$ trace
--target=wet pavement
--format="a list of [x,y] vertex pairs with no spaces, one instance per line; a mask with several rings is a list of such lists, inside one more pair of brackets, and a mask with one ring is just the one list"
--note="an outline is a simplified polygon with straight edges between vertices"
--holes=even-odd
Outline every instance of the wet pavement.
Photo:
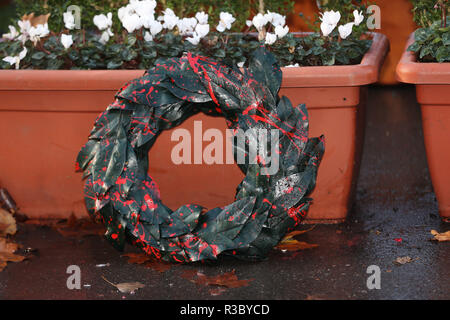
[[[285,253],[274,250],[265,261],[254,263],[225,258],[213,263],[198,263],[190,265],[175,265],[163,273],[139,265],[131,264],[99,236],[89,236],[82,239],[65,238],[52,228],[21,224],[16,240],[19,244],[38,249],[26,262],[10,263],[0,275],[0,299],[450,299],[450,242],[430,242],[432,229],[442,232],[450,230],[450,224],[441,222],[427,167],[420,120],[420,110],[415,99],[414,88],[409,86],[397,87],[374,87],[370,89],[364,150],[355,205],[346,222],[339,225],[318,225],[312,230],[296,238],[301,241],[318,244],[317,248],[290,253]],[[248,286],[211,292],[212,287],[200,286],[182,277],[185,270],[196,270],[208,275],[217,275],[234,270],[239,279],[253,279]],[[122,294],[103,280],[102,276],[115,283],[139,281],[147,286],[133,294]],[[69,265],[78,265],[81,269],[82,290],[69,290],[66,285],[68,275],[66,271]],[[379,266],[381,273],[381,289],[368,289],[366,282],[370,275],[366,272],[369,265]],[[413,261],[402,265],[393,262],[396,258],[410,256]],[[137,252],[128,246],[126,252]],[[104,267],[97,267],[98,264],[110,264]]]

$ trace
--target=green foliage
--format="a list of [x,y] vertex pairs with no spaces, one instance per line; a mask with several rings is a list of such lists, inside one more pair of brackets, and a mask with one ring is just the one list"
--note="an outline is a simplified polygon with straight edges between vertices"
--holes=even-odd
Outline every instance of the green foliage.
[[[433,23],[433,22],[441,19],[441,11],[439,7],[435,8],[435,5],[440,2],[437,0],[410,0],[413,6],[413,10],[412,10],[414,17],[414,21],[418,26],[423,27],[430,27]],[[447,12],[448,14],[448,7]]]
[[276,56],[282,66],[291,65],[297,63],[302,66],[342,65],[348,65],[360,63],[363,56],[371,46],[372,40],[361,40],[350,37],[344,40],[338,41],[328,37],[323,37],[317,33],[313,33],[305,37],[300,38],[290,34],[272,46],[271,50]]
[[447,17],[447,27],[441,27],[441,21],[439,20],[434,22],[430,27],[420,28],[415,31],[415,42],[407,49],[416,53],[419,60],[423,62],[450,62],[450,19]]
[[411,0],[413,6],[414,20],[421,28],[417,29],[414,34],[415,42],[407,48],[408,50],[416,53],[418,60],[422,62],[450,62],[450,21],[447,16],[449,12],[449,5],[448,0]]
[[[218,33],[212,33],[203,39],[200,45],[194,46],[180,36],[172,33],[162,33],[150,42],[145,41],[139,36],[130,35],[119,43],[100,44],[97,35],[88,35],[84,41],[81,34],[74,36],[74,45],[67,50],[61,45],[59,36],[52,36],[41,46],[35,47],[31,45],[27,47],[29,51],[25,59],[21,61],[21,68],[50,69],[149,69],[159,57],[180,57],[183,53],[188,51],[226,61],[231,64],[246,62],[253,51],[262,45],[253,34],[229,34],[222,39]],[[278,59],[281,66],[297,64],[304,66],[337,65],[357,64],[370,47],[372,40],[361,40],[350,37],[344,40],[337,41],[331,37],[323,37],[315,33],[304,37],[297,37],[292,34],[287,35],[268,48]],[[15,56],[21,51],[22,47],[18,41],[0,42],[0,56],[10,55]],[[15,67],[1,60],[0,67],[6,69]]]
[[[113,35],[107,43],[100,43],[100,33],[91,21],[94,15],[111,11],[127,4],[129,0],[99,0],[95,1],[79,0],[69,1],[82,7],[82,30],[65,31],[62,14],[66,9],[69,2],[58,0],[39,0],[33,1],[17,0],[19,16],[23,14],[33,12],[38,15],[50,12],[52,15],[49,20],[50,35],[34,44],[29,40],[24,44],[28,51],[26,56],[20,63],[20,69],[149,69],[159,57],[179,57],[188,51],[222,60],[234,65],[247,62],[254,51],[265,42],[258,40],[255,35],[247,32],[239,33],[233,31],[222,33],[216,32],[215,27],[218,22],[218,14],[222,11],[233,12],[238,22],[245,24],[245,20],[250,18],[259,10],[258,1],[235,1],[197,0],[189,1],[189,5],[180,5],[184,0],[158,0],[157,13],[161,12],[165,6],[174,8],[176,14],[183,17],[194,16],[196,12],[204,10],[209,13],[210,33],[197,45],[193,45],[175,31],[164,30],[154,37],[153,41],[144,41],[143,29],[129,34],[121,26],[117,13],[113,13]],[[358,64],[371,45],[371,40],[365,39],[364,34],[367,30],[366,24],[362,23],[358,26],[354,26],[352,34],[346,40],[340,39],[337,27],[327,38],[316,32],[304,37],[298,37],[291,33],[267,47],[278,59],[281,66],[298,64],[304,66],[337,65]],[[0,42],[0,68],[7,69],[16,67],[2,60],[5,56],[17,56],[24,46],[19,40]],[[277,0],[265,0],[264,10],[286,14],[292,7],[293,1]],[[74,44],[66,50],[61,43],[61,33],[72,34]],[[346,4],[341,10],[353,10],[354,4]],[[273,27],[268,25],[267,32],[274,32]],[[353,20],[352,11],[350,11],[349,22]],[[342,25],[349,21],[340,21]],[[242,27],[234,27],[239,31]]]

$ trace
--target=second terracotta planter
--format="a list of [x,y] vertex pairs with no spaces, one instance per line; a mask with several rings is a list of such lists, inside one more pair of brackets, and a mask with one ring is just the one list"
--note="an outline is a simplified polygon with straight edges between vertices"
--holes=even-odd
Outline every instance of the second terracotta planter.
[[[435,194],[439,204],[439,212],[444,221],[450,221],[450,63],[422,63],[418,62],[415,55],[406,49],[396,69],[397,78],[400,82],[415,84],[417,100],[421,106],[423,130],[428,163],[430,173]],[[409,38],[406,48],[414,42],[414,33]]]
[[[120,70],[114,71],[65,71],[1,70],[0,78],[0,184],[8,189],[24,213],[32,217],[66,217],[73,213],[79,216],[86,215],[83,199],[81,175],[74,172],[74,162],[79,149],[87,140],[87,136],[97,115],[113,100],[114,93],[124,82],[142,75],[143,70],[131,71]],[[330,223],[340,222],[344,220],[351,206],[360,161],[364,128],[364,108],[366,100],[366,85],[377,81],[379,71],[389,46],[386,36],[374,33],[372,46],[359,65],[348,66],[283,68],[283,80],[280,94],[288,97],[294,105],[305,102],[309,111],[311,136],[326,135],[326,151],[319,170],[316,188],[311,196],[314,200],[308,215],[308,221]],[[236,164],[189,164],[175,165],[171,158],[171,151],[178,142],[171,140],[172,131],[166,131],[160,136],[150,152],[150,173],[159,184],[164,203],[174,209],[185,203],[197,203],[207,207],[222,206],[232,202],[236,188],[243,176]],[[189,130],[194,137],[194,122],[202,119],[203,132],[209,128],[216,128],[226,131],[225,119],[197,115],[184,122],[180,127]]]

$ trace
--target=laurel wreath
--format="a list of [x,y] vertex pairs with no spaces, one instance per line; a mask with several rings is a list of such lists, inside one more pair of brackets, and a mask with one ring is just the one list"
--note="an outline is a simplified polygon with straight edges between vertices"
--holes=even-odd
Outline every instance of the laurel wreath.
[[[106,225],[106,237],[116,249],[123,250],[126,239],[152,256],[169,261],[188,262],[217,258],[221,253],[251,260],[262,259],[282,238],[285,234],[300,223],[305,217],[312,199],[307,197],[315,186],[317,170],[324,152],[324,137],[308,138],[308,115],[305,105],[293,107],[287,98],[277,96],[281,83],[282,73],[273,55],[262,47],[255,51],[248,63],[248,67],[241,69],[211,60],[206,57],[188,54],[180,58],[161,59],[140,78],[130,81],[117,92],[115,101],[98,116],[87,143],[82,147],[76,162],[76,171],[84,171],[85,185],[84,191],[86,205],[90,215]],[[226,118],[228,127],[238,132],[250,129],[279,130],[279,170],[273,175],[263,174],[268,164],[263,161],[239,163],[239,167],[246,175],[237,188],[234,202],[226,206],[207,210],[199,205],[187,204],[173,211],[162,203],[157,185],[148,174],[148,152],[161,132],[174,127],[198,112]],[[247,150],[258,148],[253,139],[246,139]],[[238,146],[233,142],[233,152],[236,158]]]

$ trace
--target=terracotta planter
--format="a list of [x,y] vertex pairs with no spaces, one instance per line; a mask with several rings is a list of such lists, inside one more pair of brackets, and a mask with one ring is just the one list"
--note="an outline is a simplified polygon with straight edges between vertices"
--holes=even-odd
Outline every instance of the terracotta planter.
[[[447,221],[450,221],[450,116],[450,63],[419,63],[413,53],[405,50],[396,70],[397,79],[401,82],[415,84],[417,100],[421,106],[423,130],[429,169],[435,194],[439,204],[439,211],[442,218]],[[414,42],[414,35],[412,34],[409,39],[406,48]]]
[[[49,216],[66,217],[73,212],[78,215],[86,215],[83,199],[81,175],[74,172],[74,160],[80,148],[85,142],[96,117],[112,101],[115,91],[128,80],[142,75],[143,70],[131,71],[66,71],[2,70],[0,77],[0,184],[8,189],[21,207],[21,211],[32,217]],[[363,136],[363,123],[366,85],[377,81],[379,69],[388,50],[388,42],[385,36],[374,33],[374,43],[360,65],[349,66],[284,68],[281,94],[289,97],[293,104],[305,103],[309,109],[311,136],[326,135],[326,152],[319,171],[317,187],[312,195],[314,203],[309,212],[309,221],[334,222],[343,221],[352,203],[352,197],[359,166]],[[150,173],[159,184],[164,203],[173,209],[184,203],[198,203],[209,208],[224,205],[233,201],[235,189],[243,177],[237,166],[233,164],[211,165],[175,165],[171,160],[171,150],[178,142],[171,141],[171,131],[162,133],[150,152]],[[203,132],[209,128],[226,129],[225,119],[197,115],[179,126],[190,130],[194,135],[193,126],[195,120],[202,120]]]

